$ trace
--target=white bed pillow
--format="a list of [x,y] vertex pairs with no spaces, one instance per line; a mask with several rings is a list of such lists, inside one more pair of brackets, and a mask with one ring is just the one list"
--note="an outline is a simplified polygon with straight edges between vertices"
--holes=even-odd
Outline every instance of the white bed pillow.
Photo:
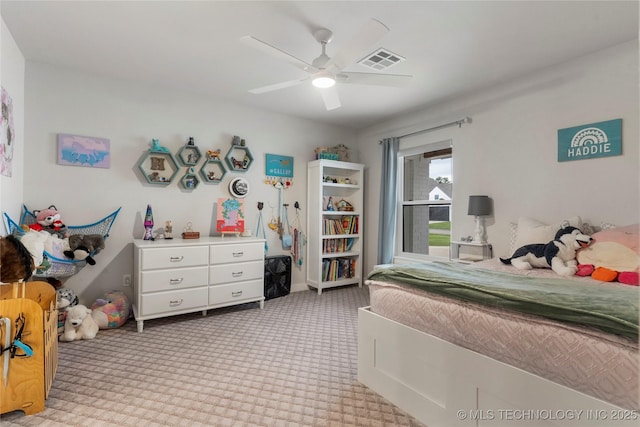
[[512,253],[517,249],[525,245],[532,244],[547,243],[554,239],[555,235],[565,221],[566,221],[572,226],[580,228],[582,224],[582,220],[578,215],[552,224],[546,224],[534,219],[526,217],[520,217],[517,223],[515,240],[512,237],[513,246],[511,252]]

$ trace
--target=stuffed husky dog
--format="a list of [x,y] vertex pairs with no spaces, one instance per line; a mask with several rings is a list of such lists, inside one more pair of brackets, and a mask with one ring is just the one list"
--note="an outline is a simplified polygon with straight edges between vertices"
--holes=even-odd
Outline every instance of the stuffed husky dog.
[[516,250],[512,256],[506,259],[499,258],[505,264],[510,264],[521,270],[528,270],[535,267],[540,268],[550,268],[559,275],[566,276],[571,276],[575,274],[577,270],[576,250],[588,246],[592,241],[591,237],[582,233],[582,231],[576,227],[563,225],[556,234],[554,239],[546,244],[531,244],[523,246]]

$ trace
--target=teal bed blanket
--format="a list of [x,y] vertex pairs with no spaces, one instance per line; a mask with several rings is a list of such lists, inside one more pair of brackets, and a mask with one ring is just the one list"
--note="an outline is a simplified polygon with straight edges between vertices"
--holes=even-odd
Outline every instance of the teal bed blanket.
[[639,288],[634,286],[614,285],[606,283],[598,284],[563,278],[555,278],[543,279],[490,270],[457,263],[431,262],[427,263],[395,265],[390,267],[373,270],[368,276],[368,280],[404,284],[444,296],[466,301],[540,316],[551,319],[591,327],[637,340],[638,336],[638,304],[640,296]]

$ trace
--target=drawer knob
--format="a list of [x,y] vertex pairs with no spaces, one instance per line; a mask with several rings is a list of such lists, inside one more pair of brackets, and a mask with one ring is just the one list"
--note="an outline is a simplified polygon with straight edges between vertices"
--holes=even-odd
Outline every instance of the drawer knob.
[[184,256],[173,256],[171,257],[170,258],[170,262],[178,262],[183,260],[184,258]]
[[239,257],[243,256],[244,253],[242,251],[240,252],[234,252],[232,253],[233,257]]
[[242,295],[243,291],[234,291],[236,292],[232,292],[232,297],[238,297]]
[[170,284],[175,285],[173,284],[178,284],[182,283],[183,279],[184,278],[178,278],[176,279],[170,279]]
[[239,271],[241,272],[233,272],[231,273],[233,278],[237,277],[241,277],[243,275],[243,271]]
[[181,305],[183,301],[183,299],[178,299],[180,300],[170,300],[169,304],[173,307]]

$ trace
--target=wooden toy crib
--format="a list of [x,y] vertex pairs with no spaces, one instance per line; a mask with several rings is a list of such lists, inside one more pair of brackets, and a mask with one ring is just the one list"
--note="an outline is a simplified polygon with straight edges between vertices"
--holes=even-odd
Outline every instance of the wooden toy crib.
[[[45,410],[45,400],[48,396],[57,370],[58,358],[56,291],[46,282],[35,281],[0,285],[0,318],[10,318],[10,329],[9,338],[13,340],[16,333],[16,319],[24,316],[23,342],[33,349],[33,355],[29,357],[10,357],[10,351],[3,352],[0,356],[0,413],[22,410],[27,416]],[[5,349],[6,331],[3,324],[0,334],[0,342]],[[5,366],[5,356],[9,362]]]

